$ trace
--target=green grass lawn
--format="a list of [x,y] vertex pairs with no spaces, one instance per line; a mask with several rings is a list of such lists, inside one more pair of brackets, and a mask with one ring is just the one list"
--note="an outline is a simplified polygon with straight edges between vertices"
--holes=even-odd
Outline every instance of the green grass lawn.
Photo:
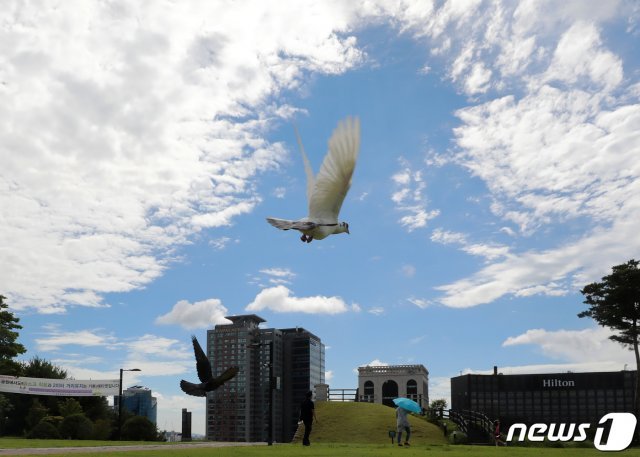
[[[215,448],[161,449],[116,451],[96,452],[65,453],[64,449],[60,449],[59,456],[69,455],[75,457],[121,457],[125,456],[152,457],[288,457],[333,457],[337,456],[360,457],[396,456],[411,457],[439,456],[454,457],[490,457],[494,456],[517,457],[586,457],[607,455],[595,449],[568,449],[528,448],[476,446],[430,445],[415,445],[411,447],[400,447],[389,444],[345,444],[315,443],[308,447],[291,444],[277,444],[271,447],[265,446]],[[618,456],[640,456],[640,449],[631,449],[614,454]]]
[[[152,457],[263,457],[324,457],[347,456],[354,457],[387,456],[422,457],[432,455],[451,457],[489,457],[494,456],[517,457],[586,457],[607,455],[593,448],[535,448],[449,445],[440,428],[419,417],[411,417],[412,434],[410,447],[399,447],[391,444],[387,431],[395,429],[395,410],[381,405],[364,403],[317,402],[318,423],[314,427],[311,438],[312,446],[304,448],[300,443],[217,448],[205,446],[206,443],[193,442],[190,448],[178,448],[170,446],[177,443],[98,441],[43,440],[30,440],[19,438],[0,438],[0,456],[7,455],[8,449],[29,448],[60,448],[58,455],[68,455],[74,457],[116,457],[129,456]],[[64,447],[117,446],[122,445],[148,446],[147,450],[128,449],[124,451],[110,450],[103,452],[90,451],[75,453],[66,452]],[[640,456],[640,447],[616,453],[617,456]]]
[[[312,442],[326,443],[333,442],[337,443],[388,444],[392,443],[387,433],[396,428],[395,410],[383,405],[370,403],[338,402],[316,402],[316,413],[318,421],[314,426],[312,434]],[[411,443],[416,444],[442,445],[447,444],[447,440],[440,429],[435,425],[426,421],[420,417],[410,416],[409,420],[412,426]]]

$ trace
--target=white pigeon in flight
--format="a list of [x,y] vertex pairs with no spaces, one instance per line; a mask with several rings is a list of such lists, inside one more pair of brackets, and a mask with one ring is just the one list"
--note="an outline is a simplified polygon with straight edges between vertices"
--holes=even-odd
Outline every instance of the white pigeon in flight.
[[338,221],[338,216],[342,205],[350,186],[359,151],[360,141],[360,123],[358,118],[349,117],[339,123],[328,142],[329,150],[325,157],[318,175],[314,177],[309,161],[306,155],[299,136],[298,140],[303,158],[307,182],[308,216],[297,221],[273,218],[267,218],[268,222],[275,227],[284,230],[294,229],[302,232],[301,241],[309,243],[314,239],[321,240],[332,234],[345,233],[349,234],[349,223]]

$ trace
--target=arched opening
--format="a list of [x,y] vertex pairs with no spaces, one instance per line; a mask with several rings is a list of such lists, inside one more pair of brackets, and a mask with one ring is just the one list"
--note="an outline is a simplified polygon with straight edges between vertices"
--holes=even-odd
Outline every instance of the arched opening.
[[398,397],[398,384],[392,380],[388,380],[382,384],[382,403],[386,405],[392,407],[396,407],[392,400]]
[[417,383],[415,380],[411,379],[409,381],[408,379],[406,386],[407,398],[409,398],[415,401],[418,401],[418,396]]
[[371,381],[366,381],[364,384],[364,388],[363,397],[362,401],[367,402],[374,402],[374,383]]

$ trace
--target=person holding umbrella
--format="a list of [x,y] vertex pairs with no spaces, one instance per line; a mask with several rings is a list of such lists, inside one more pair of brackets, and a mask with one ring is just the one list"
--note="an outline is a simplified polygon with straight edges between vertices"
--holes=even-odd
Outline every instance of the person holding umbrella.
[[404,443],[405,447],[410,445],[409,441],[411,433],[411,427],[408,418],[407,413],[412,411],[415,412],[421,412],[421,408],[415,401],[405,398],[397,398],[392,401],[397,405],[396,413],[397,427],[397,438],[398,446],[403,446],[402,441],[402,432],[406,431],[406,438]]

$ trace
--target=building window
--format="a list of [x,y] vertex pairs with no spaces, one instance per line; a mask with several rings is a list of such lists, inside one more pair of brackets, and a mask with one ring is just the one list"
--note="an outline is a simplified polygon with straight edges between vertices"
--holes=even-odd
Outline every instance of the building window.
[[374,402],[374,383],[371,381],[366,381],[364,384],[363,401],[366,402]]
[[409,398],[417,401],[418,398],[417,383],[415,380],[411,379],[407,381],[406,388],[407,397]]
[[398,397],[398,384],[393,380],[388,380],[382,384],[382,388],[383,404],[392,407],[396,407],[392,400]]

